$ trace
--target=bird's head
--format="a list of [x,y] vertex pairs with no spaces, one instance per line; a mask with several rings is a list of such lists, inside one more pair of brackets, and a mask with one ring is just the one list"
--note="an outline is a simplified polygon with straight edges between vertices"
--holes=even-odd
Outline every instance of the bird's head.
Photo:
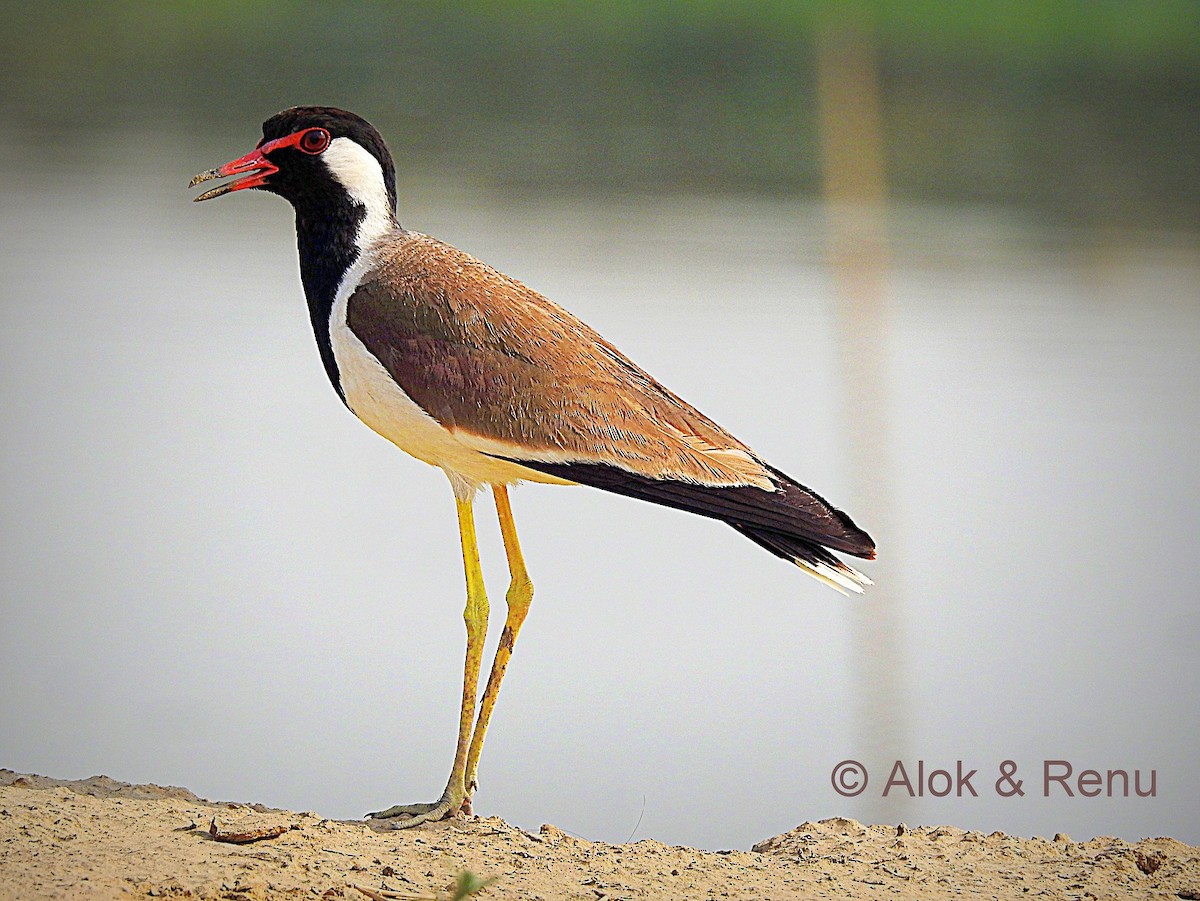
[[327,206],[348,201],[364,205],[369,213],[394,217],[396,201],[394,162],[381,136],[369,122],[353,113],[338,108],[309,106],[286,109],[263,122],[263,137],[252,152],[221,166],[196,175],[190,183],[192,187],[215,178],[236,177],[193,198],[198,202],[243,189],[258,189],[281,195],[297,208]]

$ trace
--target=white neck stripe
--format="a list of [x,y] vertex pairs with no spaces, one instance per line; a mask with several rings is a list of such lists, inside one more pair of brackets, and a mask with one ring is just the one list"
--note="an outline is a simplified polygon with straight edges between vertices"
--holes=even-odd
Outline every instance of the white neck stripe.
[[381,166],[376,158],[351,138],[341,137],[334,139],[320,157],[335,179],[345,188],[351,199],[365,208],[366,214],[359,226],[356,242],[360,250],[364,249],[394,226],[394,217]]

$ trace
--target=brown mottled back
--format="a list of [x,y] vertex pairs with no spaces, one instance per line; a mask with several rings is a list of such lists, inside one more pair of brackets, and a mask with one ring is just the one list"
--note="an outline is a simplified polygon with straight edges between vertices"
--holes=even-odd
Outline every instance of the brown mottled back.
[[380,259],[348,301],[347,325],[410,397],[448,430],[513,445],[513,458],[551,454],[563,461],[608,463],[651,478],[672,478],[713,486],[754,485],[771,491],[775,487],[766,469],[746,446],[661,385],[581,321],[538,293],[467,254],[438,240],[416,233],[398,233],[374,249]]

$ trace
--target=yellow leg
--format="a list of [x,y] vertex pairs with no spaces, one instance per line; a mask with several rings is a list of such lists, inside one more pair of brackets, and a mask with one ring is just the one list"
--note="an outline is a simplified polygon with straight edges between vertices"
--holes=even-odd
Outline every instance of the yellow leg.
[[489,606],[481,569],[473,516],[472,499],[456,498],[467,587],[467,599],[464,613],[467,635],[467,643],[459,729],[455,759],[446,789],[440,800],[431,804],[399,805],[367,815],[373,818],[410,817],[396,822],[395,828],[405,828],[425,822],[439,820],[457,813],[468,798],[465,779],[483,649],[487,629]]
[[502,485],[493,485],[494,496],[510,573],[510,586],[507,593],[507,616],[486,687],[480,703],[479,712],[467,759],[465,784],[468,810],[470,798],[477,786],[477,767],[489,722],[517,637],[531,604],[533,593],[533,586],[525,568],[506,487]]

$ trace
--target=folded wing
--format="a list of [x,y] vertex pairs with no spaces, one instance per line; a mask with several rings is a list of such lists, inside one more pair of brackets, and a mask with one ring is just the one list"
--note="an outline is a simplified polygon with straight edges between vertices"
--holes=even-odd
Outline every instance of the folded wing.
[[872,540],[841,511],[761,460],[745,445],[652,378],[577,318],[527,287],[457,249],[422,235],[407,233],[377,251],[379,262],[349,299],[347,324],[407,395],[454,436],[478,452],[557,477],[725,521],[774,554],[789,559],[839,588],[857,589],[867,581],[824,548],[872,558]]

